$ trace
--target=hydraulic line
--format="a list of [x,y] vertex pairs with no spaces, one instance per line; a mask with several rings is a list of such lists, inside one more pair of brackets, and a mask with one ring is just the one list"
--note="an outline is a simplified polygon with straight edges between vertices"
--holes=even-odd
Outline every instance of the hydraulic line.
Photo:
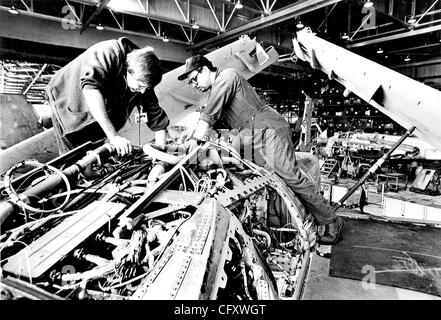
[[[69,167],[61,171],[67,179],[72,179],[85,167],[97,161],[99,162],[103,159],[108,159],[113,154],[115,149],[110,144],[106,144],[98,148],[94,152],[90,152],[84,157]],[[56,188],[65,180],[59,175],[54,175],[29,188],[22,193],[18,195],[18,198],[27,198],[36,196],[38,197],[42,197]],[[13,200],[7,200],[0,203],[0,226],[12,214],[16,212],[19,208]],[[7,204],[12,203],[16,205]]]
[[370,175],[375,173],[381,166],[390,156],[407,137],[412,134],[412,132],[416,129],[415,125],[408,130],[406,132],[390,149],[387,153],[382,156],[366,173],[334,206],[334,211],[341,207],[344,202],[367,180]]

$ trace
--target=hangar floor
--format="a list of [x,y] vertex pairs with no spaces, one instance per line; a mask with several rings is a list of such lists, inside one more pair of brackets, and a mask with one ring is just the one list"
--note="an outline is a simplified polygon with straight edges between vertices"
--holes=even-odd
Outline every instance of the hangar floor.
[[[404,289],[392,286],[377,284],[370,286],[363,285],[362,281],[332,276],[330,272],[332,246],[319,246],[318,250],[321,254],[314,253],[311,258],[311,262],[302,297],[303,300],[441,300],[441,297],[417,291]],[[364,208],[363,214],[357,206],[342,207],[337,211],[338,215],[342,216],[348,219],[385,221],[416,222],[421,226],[429,225],[439,227],[441,223],[436,223],[432,219],[441,219],[440,209],[441,196],[431,196],[411,192],[406,189],[395,192],[378,193],[375,182],[367,182],[365,186],[367,193],[367,204]],[[337,185],[349,188],[356,183],[351,180],[342,180]],[[322,183],[331,183],[327,179],[322,177]],[[420,217],[417,214],[421,211]]]
[[[378,284],[373,287],[364,288],[361,281],[329,276],[329,271],[330,259],[314,254],[312,255],[310,267],[303,293],[302,300],[441,300],[441,297],[436,296],[414,291]],[[328,251],[331,246],[326,246]],[[323,250],[323,245],[321,249]]]

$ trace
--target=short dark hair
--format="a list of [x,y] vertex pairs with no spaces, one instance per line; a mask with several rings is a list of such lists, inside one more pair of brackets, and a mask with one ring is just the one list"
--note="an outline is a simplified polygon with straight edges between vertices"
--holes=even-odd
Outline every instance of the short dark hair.
[[126,64],[127,72],[132,75],[136,75],[140,79],[144,80],[148,83],[149,87],[154,87],[159,84],[162,79],[162,65],[160,59],[156,56],[152,47],[147,46],[140,49],[136,49],[127,54]]

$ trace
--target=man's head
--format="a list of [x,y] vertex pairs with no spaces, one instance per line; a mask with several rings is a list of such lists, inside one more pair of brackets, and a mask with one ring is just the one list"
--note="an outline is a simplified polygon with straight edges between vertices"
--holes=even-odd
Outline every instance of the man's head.
[[127,84],[131,91],[144,93],[145,90],[154,88],[162,80],[162,67],[159,58],[154,53],[154,48],[147,46],[140,49],[136,49],[130,52],[127,56],[126,62],[127,76]]
[[191,57],[186,60],[186,69],[184,73],[178,76],[178,80],[186,80],[189,85],[199,90],[204,92],[210,89],[213,83],[214,79],[213,74],[217,69],[213,65],[208,59],[201,55],[196,55]]

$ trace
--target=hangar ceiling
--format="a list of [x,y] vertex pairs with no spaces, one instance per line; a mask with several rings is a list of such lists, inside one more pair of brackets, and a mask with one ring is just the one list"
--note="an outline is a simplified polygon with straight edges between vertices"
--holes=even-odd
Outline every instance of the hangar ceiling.
[[[223,45],[245,34],[255,37],[265,46],[275,46],[282,56],[280,62],[266,71],[274,75],[300,77],[306,68],[293,63],[289,58],[292,51],[291,40],[299,23],[311,28],[320,36],[370,59],[408,74],[427,79],[436,87],[441,87],[441,41],[441,0],[374,0],[371,8],[365,8],[365,0],[166,0],[51,0],[47,1],[29,0],[0,0],[0,54],[3,59],[25,59],[32,62],[64,64],[93,43],[105,39],[128,36],[141,45],[149,43],[155,47],[160,57],[167,62],[166,69],[170,69],[180,64],[194,52],[206,52]],[[417,74],[421,66],[428,72],[422,75]],[[12,6],[19,14],[9,13]]]

